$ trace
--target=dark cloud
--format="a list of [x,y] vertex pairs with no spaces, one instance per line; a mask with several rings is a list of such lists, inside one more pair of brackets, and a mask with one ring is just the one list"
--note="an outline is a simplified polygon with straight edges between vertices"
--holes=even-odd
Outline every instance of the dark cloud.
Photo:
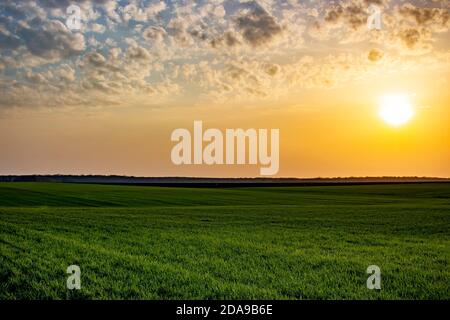
[[265,73],[269,75],[270,76],[274,76],[278,74],[280,70],[280,66],[276,64],[269,63],[264,65],[264,69]]
[[140,60],[147,61],[151,60],[151,56],[147,49],[144,48],[139,46],[131,46],[127,51],[127,57],[131,60],[135,61],[136,60]]
[[399,10],[400,15],[405,18],[411,18],[420,26],[426,25],[431,23],[435,25],[448,26],[450,19],[450,15],[448,10],[439,8],[419,8],[414,6],[410,4],[404,4]]
[[40,57],[48,59],[54,59],[67,58],[81,53],[85,47],[84,36],[80,33],[71,33],[61,21],[51,20],[43,25],[40,29],[26,27],[22,27],[18,32],[28,50],[33,54]]
[[378,49],[373,49],[369,51],[368,55],[368,59],[372,62],[376,62],[382,59],[384,55],[383,51],[382,51]]
[[[76,2],[75,1],[67,0],[38,0],[39,4],[43,7],[50,8],[66,8],[72,4],[76,4]],[[77,2],[85,2],[81,0]]]
[[162,41],[166,35],[166,31],[162,27],[150,26],[143,31],[143,37],[148,40],[155,41]]
[[38,0],[38,2],[42,7],[47,8],[62,8],[64,9],[73,4],[76,4],[81,5],[86,3],[90,3],[98,5],[104,5],[110,2],[112,2],[115,0]]
[[364,0],[365,4],[368,6],[372,4],[378,5],[380,6],[384,5],[388,2],[390,1],[388,0]]
[[334,8],[328,10],[324,18],[325,21],[331,23],[337,23],[343,15],[344,14],[344,10],[342,6],[338,6]]
[[179,44],[184,45],[185,45],[189,44],[192,38],[192,35],[187,31],[188,27],[186,22],[183,19],[177,18],[173,19],[172,18],[168,26],[168,30],[173,39]]
[[418,7],[412,4],[408,3],[397,7],[394,16],[397,21],[401,21],[401,26],[396,33],[396,36],[399,42],[408,50],[405,53],[423,54],[429,52],[432,48],[436,40],[435,33],[448,32],[450,25],[449,9],[428,7]]
[[221,37],[211,40],[211,45],[213,48],[217,48],[223,46],[221,45],[225,45],[228,47],[234,47],[240,44],[241,43],[233,31],[227,31]]
[[421,41],[422,35],[420,31],[416,29],[412,28],[407,28],[409,29],[402,30],[399,34],[399,36],[401,40],[408,49],[414,49]]
[[18,37],[11,35],[9,35],[0,30],[0,49],[15,49],[20,46],[22,42]]
[[237,45],[240,44],[239,40],[238,40],[234,34],[235,33],[230,32],[226,32],[224,35],[224,39],[226,44],[228,47],[232,47]]
[[12,16],[14,19],[21,20],[25,19],[26,15],[25,12],[18,7],[16,7],[13,3],[9,3],[7,2],[3,4],[1,9],[3,14],[8,16]]
[[190,30],[189,33],[193,38],[196,38],[202,41],[204,41],[208,39],[208,33],[203,30],[195,29],[194,30]]
[[328,9],[325,15],[324,20],[325,23],[332,24],[344,23],[348,27],[354,30],[358,30],[361,26],[365,26],[367,22],[368,13],[366,8],[356,4],[352,4],[345,7],[341,5],[335,6]]
[[237,18],[236,25],[242,36],[249,44],[255,47],[270,43],[274,38],[282,33],[283,29],[269,13],[256,2],[253,1],[243,4],[247,12]]
[[92,66],[97,67],[101,67],[105,66],[106,62],[106,60],[104,56],[97,52],[92,52],[94,53],[90,53],[87,57],[88,61]]

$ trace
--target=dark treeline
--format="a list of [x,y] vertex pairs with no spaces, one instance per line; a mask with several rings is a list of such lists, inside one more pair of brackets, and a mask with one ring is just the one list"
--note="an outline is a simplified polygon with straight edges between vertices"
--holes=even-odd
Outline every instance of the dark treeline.
[[328,178],[207,178],[185,177],[141,177],[110,175],[109,176],[103,175],[4,175],[0,177],[0,182],[44,182],[67,183],[81,183],[114,184],[148,185],[205,186],[231,186],[254,185],[268,186],[279,185],[287,186],[292,185],[329,185],[352,184],[368,184],[391,183],[415,183],[438,182],[450,182],[450,178],[416,177],[360,177]]

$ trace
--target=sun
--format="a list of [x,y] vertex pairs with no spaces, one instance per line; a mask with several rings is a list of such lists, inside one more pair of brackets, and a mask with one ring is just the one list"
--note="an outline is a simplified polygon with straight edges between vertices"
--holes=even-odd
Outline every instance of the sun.
[[414,114],[414,111],[412,106],[408,95],[404,94],[389,94],[383,95],[380,99],[379,112],[379,116],[387,123],[394,126],[399,126],[405,124],[410,121]]

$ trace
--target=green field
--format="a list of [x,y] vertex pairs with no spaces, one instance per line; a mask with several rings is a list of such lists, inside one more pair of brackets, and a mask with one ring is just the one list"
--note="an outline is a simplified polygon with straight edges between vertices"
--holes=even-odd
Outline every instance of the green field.
[[[218,189],[171,188],[37,183],[0,183],[0,299],[450,299],[450,184],[429,184]],[[66,268],[71,264],[80,265],[82,290],[66,290]],[[368,265],[379,265],[382,273],[382,290],[369,290],[366,286]]]

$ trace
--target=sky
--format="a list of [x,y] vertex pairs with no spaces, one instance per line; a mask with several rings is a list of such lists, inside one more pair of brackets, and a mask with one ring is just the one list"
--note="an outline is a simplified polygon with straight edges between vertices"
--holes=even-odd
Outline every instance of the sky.
[[[173,165],[170,156],[174,144],[169,137],[176,128],[192,129],[195,120],[203,121],[204,128],[280,129],[280,177],[409,176],[450,177],[450,1],[346,0],[339,1],[297,0],[119,1],[104,0],[88,1],[51,0],[31,1],[1,0],[0,8],[0,174],[110,174],[150,176],[254,177],[259,175],[259,165]],[[379,116],[380,99],[397,93],[408,98],[415,115],[402,126],[393,126]],[[81,9],[81,29],[69,28],[67,9],[73,3]],[[367,27],[370,5],[376,5],[381,11],[381,30]]]

